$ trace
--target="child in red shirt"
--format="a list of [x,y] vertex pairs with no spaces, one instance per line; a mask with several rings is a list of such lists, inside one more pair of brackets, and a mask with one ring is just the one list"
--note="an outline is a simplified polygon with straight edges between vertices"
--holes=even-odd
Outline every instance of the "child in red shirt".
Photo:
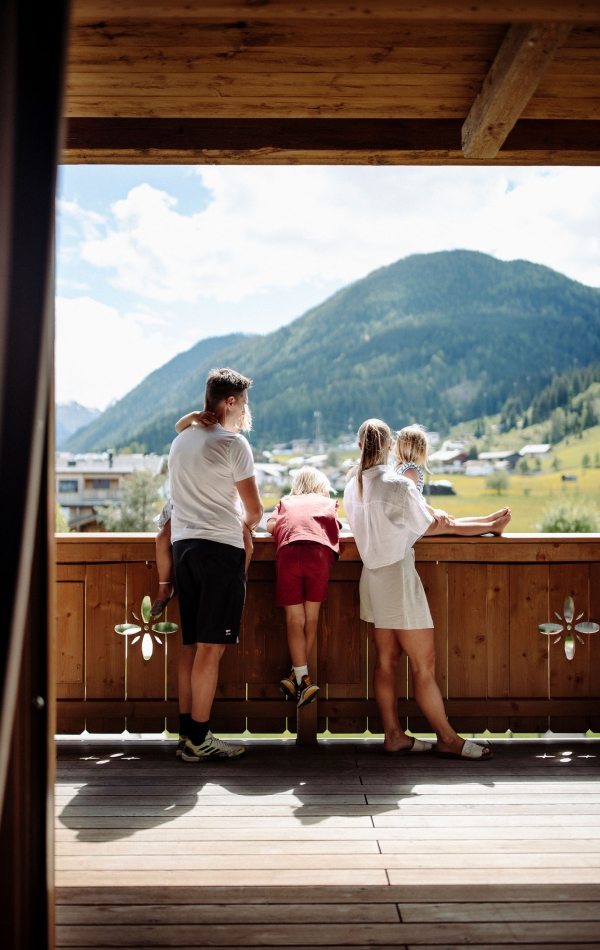
[[326,598],[331,565],[339,555],[339,532],[342,526],[337,517],[338,502],[328,496],[331,490],[328,479],[315,468],[305,466],[299,470],[294,480],[290,494],[282,498],[267,522],[267,531],[273,534],[276,542],[276,605],[285,607],[288,644],[293,665],[291,674],[282,680],[280,687],[285,696],[297,699],[299,708],[309,704],[316,698],[319,688],[309,677],[307,662],[316,638],[320,605]]

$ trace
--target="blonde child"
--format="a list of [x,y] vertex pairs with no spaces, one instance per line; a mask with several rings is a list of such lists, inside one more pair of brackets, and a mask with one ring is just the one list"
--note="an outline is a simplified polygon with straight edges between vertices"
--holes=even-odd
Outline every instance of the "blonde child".
[[288,644],[293,665],[291,673],[281,681],[280,687],[285,696],[297,699],[299,709],[316,699],[319,688],[309,677],[307,663],[316,637],[320,607],[326,597],[331,566],[339,554],[339,533],[342,526],[337,516],[338,502],[330,497],[331,488],[328,479],[314,467],[304,466],[296,475],[289,495],[282,498],[267,522],[267,531],[275,536],[276,548],[276,604],[285,608]]
[[[151,615],[156,618],[164,611],[169,601],[175,593],[175,588],[172,581],[173,561],[171,539],[171,502],[167,501],[160,513],[154,520],[159,529],[156,539],[156,561],[159,580],[159,589],[151,609]],[[185,415],[176,423],[175,428],[178,434],[191,425],[199,425],[205,427],[217,424],[218,420],[215,414],[209,410],[194,411]],[[244,548],[246,555],[246,573],[247,573],[253,551],[252,534],[244,522],[243,527]],[[238,430],[246,432],[250,431],[252,423],[250,408],[247,404]]]
[[[417,424],[402,428],[398,434],[394,448],[395,462],[394,466],[397,473],[411,480],[415,484],[422,497],[424,484],[422,469],[427,466],[428,444],[425,428]],[[434,509],[422,499],[425,508],[441,522],[445,529],[443,533],[451,535],[474,536],[485,534],[502,534],[511,519],[511,512],[509,508],[505,508],[486,516],[457,519],[438,509]]]

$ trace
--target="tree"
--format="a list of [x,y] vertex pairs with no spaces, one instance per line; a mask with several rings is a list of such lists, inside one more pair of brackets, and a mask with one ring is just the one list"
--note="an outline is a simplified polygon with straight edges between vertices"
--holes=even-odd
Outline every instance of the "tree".
[[518,467],[521,474],[525,475],[529,474],[529,467],[528,460],[525,458],[519,461]]
[[63,510],[57,501],[55,507],[55,532],[60,533],[66,533],[70,531],[68,522]]
[[147,468],[133,471],[132,478],[125,483],[123,490],[121,505],[111,503],[103,508],[95,508],[98,521],[104,525],[107,532],[156,532],[157,528],[153,521],[163,503],[159,494],[162,478],[154,475]]
[[476,460],[478,457],[478,452],[476,443],[472,443],[469,448],[468,455],[468,460]]
[[565,499],[542,513],[542,521],[538,529],[542,532],[553,533],[593,533],[598,531],[598,511],[595,505],[575,505]]
[[542,465],[541,460],[538,456],[535,460],[535,467],[537,471],[541,470]]
[[499,496],[503,490],[508,490],[510,483],[509,477],[506,471],[502,469],[497,469],[489,475],[486,481],[486,487],[496,491]]
[[582,469],[587,469],[591,467],[591,461],[589,453],[585,453],[582,458],[581,465]]
[[596,452],[595,455],[594,462],[594,466],[596,469],[600,468],[600,453]]
[[561,460],[556,455],[553,459],[552,464],[552,468],[557,471],[560,469],[561,465]]

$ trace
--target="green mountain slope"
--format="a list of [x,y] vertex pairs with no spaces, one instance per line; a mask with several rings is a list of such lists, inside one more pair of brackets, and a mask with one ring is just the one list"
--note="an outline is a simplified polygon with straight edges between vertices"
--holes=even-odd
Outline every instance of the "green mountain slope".
[[321,411],[323,436],[334,440],[371,415],[383,416],[394,427],[415,420],[438,429],[462,420],[500,411],[509,395],[528,380],[535,393],[551,380],[556,372],[600,358],[600,291],[583,285],[545,267],[523,261],[503,262],[478,252],[454,251],[412,256],[374,272],[346,288],[290,324],[266,336],[247,338],[198,361],[186,378],[170,378],[167,366],[158,371],[170,395],[145,407],[146,422],[125,424],[117,431],[101,424],[108,412],[70,442],[79,448],[101,448],[108,444],[125,444],[134,439],[158,451],[173,438],[173,424],[178,414],[198,404],[207,370],[216,363],[232,366],[255,379],[251,395],[255,424],[253,440],[260,445],[314,434],[314,411]]
[[[131,432],[146,428],[156,416],[172,419],[171,426],[182,413],[178,413],[178,406],[185,403],[187,396],[179,398],[179,389],[186,384],[198,365],[209,361],[211,366],[214,353],[251,338],[240,333],[201,340],[189,350],[176,356],[166,364],[150,374],[137,386],[84,429],[80,430],[62,444],[61,449],[69,451],[84,451],[125,446],[135,439]],[[193,400],[195,406],[203,398],[204,386],[201,385]],[[148,451],[162,451],[162,443],[160,447],[148,446]],[[166,441],[172,441],[172,431]]]

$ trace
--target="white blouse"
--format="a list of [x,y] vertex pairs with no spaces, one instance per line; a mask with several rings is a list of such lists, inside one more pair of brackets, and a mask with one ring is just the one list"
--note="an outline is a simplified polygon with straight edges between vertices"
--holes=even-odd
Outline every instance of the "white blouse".
[[433,520],[423,505],[417,487],[408,479],[384,464],[363,471],[363,497],[360,499],[357,475],[353,476],[347,485],[344,494],[344,509],[364,565],[371,570],[401,561],[413,546],[423,535]]

